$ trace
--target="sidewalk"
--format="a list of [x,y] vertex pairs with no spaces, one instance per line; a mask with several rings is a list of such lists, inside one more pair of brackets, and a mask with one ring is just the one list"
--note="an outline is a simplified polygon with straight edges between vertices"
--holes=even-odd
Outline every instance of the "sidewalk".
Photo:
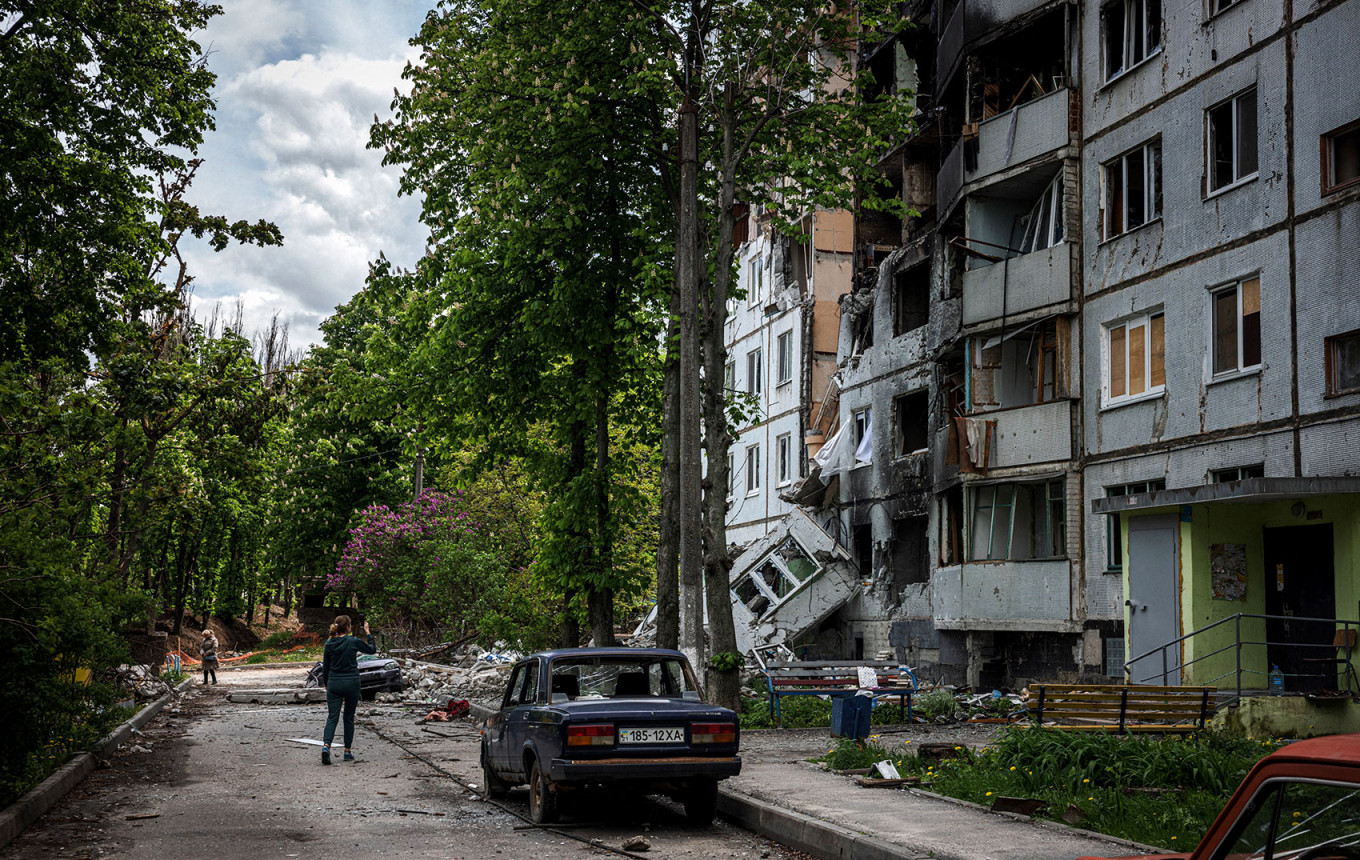
[[741,825],[820,858],[942,858],[946,860],[1068,860],[1084,855],[1116,856],[1151,853],[1157,850],[1057,825],[993,812],[972,805],[940,798],[918,791],[859,787],[852,778],[827,771],[807,760],[824,754],[831,744],[827,729],[742,733],[743,773],[722,783],[721,812]]

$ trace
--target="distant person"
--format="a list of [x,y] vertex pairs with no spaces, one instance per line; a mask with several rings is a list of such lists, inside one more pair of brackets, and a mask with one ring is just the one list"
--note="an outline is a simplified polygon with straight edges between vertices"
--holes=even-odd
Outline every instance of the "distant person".
[[344,735],[344,761],[354,761],[351,749],[354,735],[355,713],[360,696],[360,677],[357,658],[359,653],[374,654],[377,648],[366,621],[363,627],[364,639],[351,635],[351,618],[347,615],[340,615],[330,627],[330,638],[325,645],[321,680],[327,691],[328,716],[323,736],[322,765],[331,765],[331,746],[340,717],[343,703]]
[[211,629],[205,628],[201,648],[202,666],[204,675],[203,684],[208,686],[211,675],[211,684],[217,685],[216,671],[218,664],[217,652],[219,646],[216,638]]

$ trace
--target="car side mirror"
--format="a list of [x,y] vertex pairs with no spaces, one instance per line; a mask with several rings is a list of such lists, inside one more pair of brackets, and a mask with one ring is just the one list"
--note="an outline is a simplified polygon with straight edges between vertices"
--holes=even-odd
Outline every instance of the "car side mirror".
[[551,694],[550,703],[555,705],[567,703],[570,699],[566,693],[562,692],[553,692]]
[[692,701],[701,701],[700,695],[697,691],[691,690],[686,690],[682,692],[682,699]]

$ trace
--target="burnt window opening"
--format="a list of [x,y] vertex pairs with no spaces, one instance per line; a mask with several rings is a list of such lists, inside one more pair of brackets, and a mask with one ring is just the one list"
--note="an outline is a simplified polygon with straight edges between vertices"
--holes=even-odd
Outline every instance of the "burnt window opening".
[[968,555],[969,561],[1024,560],[1066,557],[1066,504],[1063,479],[1058,478],[1040,482],[1004,483],[970,488],[968,495],[970,521]]
[[1104,238],[1110,238],[1134,229],[1161,217],[1162,211],[1161,166],[1162,153],[1160,139],[1143,145],[1105,164],[1103,171],[1102,201]]
[[975,411],[1017,407],[1052,401],[1066,396],[1067,390],[1065,366],[1069,324],[1065,318],[1052,318],[1019,330],[975,341],[971,371],[971,409]]
[[1330,395],[1338,395],[1360,391],[1360,329],[1326,338],[1325,350],[1327,382],[1326,393]]
[[1102,25],[1104,29],[1105,79],[1110,80],[1139,64],[1158,51],[1161,46],[1160,0],[1117,0],[1102,7]]
[[872,580],[874,571],[873,565],[874,555],[872,528],[871,524],[864,524],[853,528],[852,536],[858,569],[862,581]]
[[904,456],[923,451],[928,448],[928,391],[922,390],[897,397],[894,404],[896,428],[896,456]]
[[899,336],[927,324],[929,317],[930,295],[930,273],[929,266],[923,263],[894,273],[893,292],[894,336]]
[[857,355],[874,345],[874,313],[871,305],[854,317],[852,325],[852,344],[851,355]]
[[962,487],[955,487],[945,492],[940,498],[939,537],[939,561],[942,566],[949,566],[961,563],[963,559],[963,532],[964,512]]
[[1257,93],[1254,87],[1208,110],[1207,114],[1208,140],[1208,180],[1210,193],[1244,181],[1256,175],[1258,168],[1257,137]]
[[912,516],[893,521],[893,538],[891,550],[891,563],[894,596],[899,597],[907,586],[929,582],[930,576],[927,541],[928,518],[924,516]]
[[1065,28],[1062,11],[1057,11],[1043,16],[1032,24],[991,43],[968,57],[973,69],[968,119],[974,122],[985,121],[1066,87],[1065,46]]
[[1360,182],[1360,121],[1356,121],[1322,136],[1322,194],[1331,194]]

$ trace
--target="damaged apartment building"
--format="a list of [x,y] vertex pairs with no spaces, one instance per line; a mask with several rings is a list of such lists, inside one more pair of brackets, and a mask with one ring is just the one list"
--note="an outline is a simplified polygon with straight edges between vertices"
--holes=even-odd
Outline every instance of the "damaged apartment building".
[[[747,294],[817,271],[792,302],[734,320],[729,341],[737,372],[759,370],[787,327],[795,366],[786,400],[771,394],[763,422],[744,429],[733,455],[767,471],[733,488],[732,540],[747,547],[733,565],[734,602],[751,648],[826,658],[894,656],[934,679],[993,688],[1045,679],[1123,676],[1125,659],[1168,644],[1229,613],[1319,617],[1315,639],[1360,613],[1360,478],[1360,162],[1360,90],[1335,83],[1360,64],[1360,0],[1329,2],[943,0],[899,4],[907,27],[863,37],[858,61],[873,72],[876,91],[913,91],[918,123],[881,156],[883,192],[900,198],[909,215],[825,213],[835,235],[781,251],[754,232],[742,259],[764,261],[767,281]],[[1175,643],[1176,679],[1213,684],[1193,655],[1224,646],[1217,635]],[[1277,646],[1257,663],[1301,660]]]

